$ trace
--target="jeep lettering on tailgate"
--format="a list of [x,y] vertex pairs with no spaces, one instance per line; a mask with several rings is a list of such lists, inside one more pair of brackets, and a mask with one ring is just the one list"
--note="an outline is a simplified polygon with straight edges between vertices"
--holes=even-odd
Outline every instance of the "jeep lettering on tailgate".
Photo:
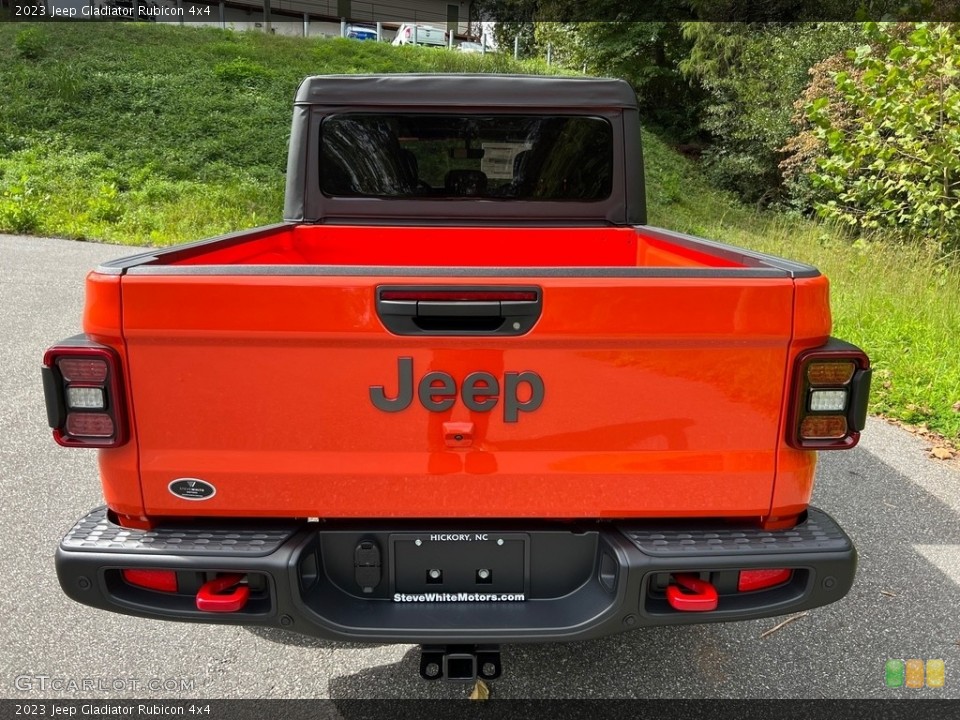
[[[533,412],[541,406],[544,398],[544,384],[542,378],[533,371],[505,372],[503,380],[503,420],[509,423],[518,422],[519,412]],[[457,389],[456,381],[450,374],[440,371],[432,371],[425,374],[420,380],[417,387],[417,395],[424,408],[432,412],[443,412],[452,408],[456,401]],[[473,412],[489,412],[500,402],[500,381],[491,373],[479,371],[471,373],[464,378],[460,393],[464,405]],[[369,390],[370,399],[374,406],[386,412],[400,412],[409,407],[413,399],[413,357],[400,357],[398,361],[398,389],[396,397],[389,399],[384,385],[371,386]],[[524,385],[528,389],[525,394],[520,390]],[[527,394],[526,400],[520,399]]]

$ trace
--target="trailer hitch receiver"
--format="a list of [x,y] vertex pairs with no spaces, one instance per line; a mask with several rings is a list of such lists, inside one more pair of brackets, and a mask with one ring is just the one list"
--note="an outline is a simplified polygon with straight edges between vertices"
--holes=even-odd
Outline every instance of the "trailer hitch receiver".
[[491,645],[427,645],[421,647],[420,676],[426,680],[443,680],[462,682],[474,682],[478,679],[493,680],[500,677],[502,673],[499,646]]

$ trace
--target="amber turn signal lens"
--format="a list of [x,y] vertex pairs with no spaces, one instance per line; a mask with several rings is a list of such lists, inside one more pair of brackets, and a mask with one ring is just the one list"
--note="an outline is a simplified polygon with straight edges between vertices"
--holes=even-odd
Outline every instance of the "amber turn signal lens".
[[803,419],[800,430],[801,438],[807,440],[830,439],[841,439],[847,435],[847,419],[843,416],[808,416]]
[[851,380],[856,368],[853,361],[816,361],[810,363],[807,368],[807,379],[811,386],[838,386],[847,384]]

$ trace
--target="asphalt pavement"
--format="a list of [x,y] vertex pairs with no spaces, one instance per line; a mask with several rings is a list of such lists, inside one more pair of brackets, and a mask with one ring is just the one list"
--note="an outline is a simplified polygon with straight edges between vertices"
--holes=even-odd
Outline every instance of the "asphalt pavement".
[[[135,248],[0,235],[0,332],[4,339],[0,356],[0,578],[0,697],[28,700],[39,698],[464,698],[464,686],[420,681],[416,646],[332,643],[276,632],[144,620],[99,611],[72,602],[59,590],[52,555],[62,535],[84,512],[101,503],[95,452],[61,448],[53,442],[46,424],[39,370],[44,348],[80,330],[84,274],[99,262],[135,252]],[[960,471],[928,457],[923,441],[881,420],[871,420],[858,449],[821,456],[814,503],[834,516],[855,541],[861,558],[852,592],[843,601],[814,611],[761,638],[784,618],[726,624],[650,629],[590,642],[503,647],[504,676],[492,684],[496,698],[960,698]],[[944,659],[947,681],[942,689],[890,689],[884,686],[884,662],[891,658]]]

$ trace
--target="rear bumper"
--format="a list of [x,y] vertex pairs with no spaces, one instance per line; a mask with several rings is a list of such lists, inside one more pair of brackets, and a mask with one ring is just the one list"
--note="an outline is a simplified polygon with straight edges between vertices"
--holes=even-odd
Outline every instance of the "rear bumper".
[[[166,526],[148,532],[118,527],[101,507],[82,518],[64,538],[56,554],[57,575],[66,594],[78,602],[106,610],[156,619],[278,627],[321,638],[377,642],[443,643],[536,642],[589,639],[646,626],[742,620],[790,613],[831,603],[843,597],[852,585],[858,557],[851,541],[830,516],[811,507],[803,521],[791,530],[771,531],[717,524],[616,522],[568,524],[466,524],[371,521],[364,523],[261,523]],[[245,575],[250,597],[242,609],[222,613],[197,610],[196,595],[202,585],[223,572]],[[714,585],[720,597],[714,611],[678,612],[667,600],[665,590],[672,573],[697,574]],[[789,581],[775,587],[749,592],[737,592],[739,570],[783,567],[792,570]],[[177,592],[153,590],[128,583],[120,571],[131,568],[176,571]],[[429,578],[434,569],[442,570],[439,584]]]

